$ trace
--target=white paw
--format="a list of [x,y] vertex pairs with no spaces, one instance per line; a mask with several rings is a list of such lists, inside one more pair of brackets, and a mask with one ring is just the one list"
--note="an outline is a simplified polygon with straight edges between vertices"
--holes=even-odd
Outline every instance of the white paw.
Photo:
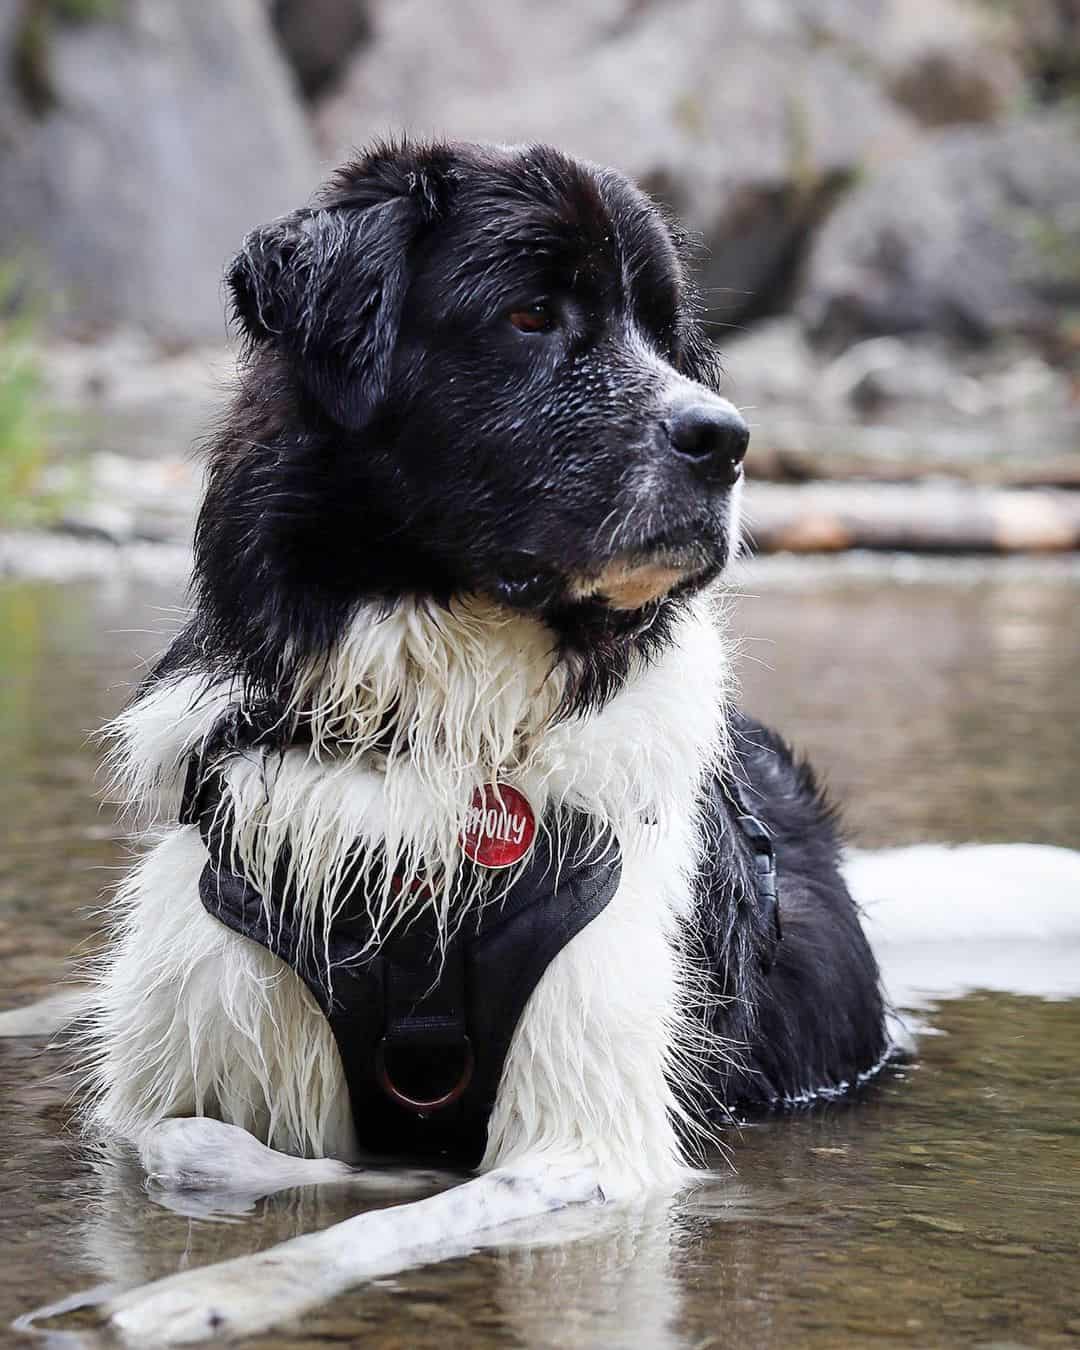
[[261,1330],[311,1304],[310,1294],[289,1261],[272,1250],[265,1253],[181,1273],[117,1296],[110,1304],[109,1326],[127,1344],[139,1347],[165,1346],[227,1339]]
[[285,1186],[343,1179],[353,1171],[346,1164],[333,1160],[296,1158],[272,1150],[242,1128],[206,1117],[166,1119],[149,1128],[138,1141],[140,1159],[149,1179],[164,1187],[183,1189],[214,1189],[256,1193]]

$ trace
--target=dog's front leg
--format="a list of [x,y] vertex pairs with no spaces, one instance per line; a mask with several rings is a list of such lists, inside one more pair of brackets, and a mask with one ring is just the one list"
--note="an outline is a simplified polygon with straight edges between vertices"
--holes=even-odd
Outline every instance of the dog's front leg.
[[538,1156],[483,1175],[443,1193],[405,1205],[364,1213],[320,1232],[300,1236],[260,1253],[174,1275],[118,1296],[105,1306],[111,1327],[129,1344],[141,1346],[180,1344],[252,1334],[301,1313],[362,1281],[388,1274],[419,1262],[448,1257],[475,1248],[477,1237],[512,1221],[533,1217],[570,1205],[603,1200],[594,1169]]

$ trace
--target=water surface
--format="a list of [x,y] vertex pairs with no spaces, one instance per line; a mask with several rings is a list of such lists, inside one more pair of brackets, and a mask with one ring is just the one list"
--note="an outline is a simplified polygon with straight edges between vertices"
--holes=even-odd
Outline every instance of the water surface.
[[[251,1343],[278,1347],[360,1342],[385,1349],[410,1346],[856,1347],[871,1344],[1007,1347],[1080,1344],[1080,1003],[977,993],[937,1004],[915,1061],[856,1102],[729,1131],[731,1157],[689,1197],[636,1210],[560,1216],[560,1243],[517,1232],[493,1248],[362,1287],[291,1327]],[[828,582],[819,569],[747,576],[733,620],[746,637],[741,664],[746,706],[778,723],[822,768],[857,843],[874,846],[928,839],[1023,839],[1080,846],[1080,587],[1073,576],[1005,568],[912,580],[880,570]],[[177,590],[140,583],[11,583],[0,586],[0,832],[0,1007],[52,990],[73,953],[92,951],[100,894],[125,865],[125,846],[110,811],[95,804],[93,728],[120,705],[136,673],[176,623]],[[0,1043],[0,1327],[34,1307],[101,1283],[128,1284],[254,1249],[391,1198],[324,1189],[281,1194],[240,1215],[207,1218],[174,1212],[151,1201],[131,1160],[87,1157],[70,1126],[71,1103],[55,1057],[31,1041]],[[49,1320],[50,1343],[94,1342],[93,1314]]]

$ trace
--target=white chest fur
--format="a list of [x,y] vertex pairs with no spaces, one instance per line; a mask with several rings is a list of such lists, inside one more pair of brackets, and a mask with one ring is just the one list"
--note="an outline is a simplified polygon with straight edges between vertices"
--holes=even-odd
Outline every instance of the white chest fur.
[[[686,963],[680,958],[680,923],[688,908],[696,841],[694,802],[701,777],[724,752],[725,656],[712,605],[703,597],[683,616],[675,643],[597,714],[558,721],[564,678],[551,670],[550,639],[537,624],[478,608],[450,617],[406,607],[378,624],[358,620],[332,663],[298,690],[297,701],[313,722],[314,745],[279,756],[238,756],[227,769],[242,862],[257,883],[288,842],[304,895],[313,938],[329,920],[335,878],[357,838],[376,843],[408,867],[454,866],[462,814],[475,785],[499,776],[524,790],[540,814],[556,803],[579,807],[612,824],[623,852],[622,882],[611,904],[556,958],[534,991],[515,1034],[491,1124],[486,1167],[537,1152],[584,1159],[598,1168],[609,1195],[671,1181],[681,1165],[670,1082],[688,1051],[681,1030]],[[117,939],[101,973],[97,1021],[96,1120],[130,1136],[166,1115],[208,1113],[242,1126],[280,1148],[312,1154],[347,1152],[351,1134],[347,1097],[330,1031],[299,980],[266,951],[222,928],[201,909],[196,884],[205,856],[195,829],[171,826],[117,896]],[[160,686],[120,718],[117,766],[131,799],[167,818],[175,811],[183,763],[231,698],[231,690],[189,677]],[[376,744],[392,707],[398,731],[389,752]],[[379,922],[391,926],[400,918],[388,895]],[[331,738],[348,753],[326,756],[323,742]]]

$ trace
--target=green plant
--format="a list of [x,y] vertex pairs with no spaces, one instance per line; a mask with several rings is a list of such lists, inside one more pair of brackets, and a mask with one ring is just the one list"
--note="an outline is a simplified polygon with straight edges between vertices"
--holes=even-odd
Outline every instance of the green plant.
[[24,0],[15,26],[9,60],[11,79],[28,111],[36,117],[44,117],[58,106],[60,100],[53,81],[52,62],[52,43],[56,24],[78,25],[96,22],[115,21],[122,18],[126,0]]
[[12,305],[13,280],[9,272],[0,271],[0,525],[32,526],[48,524],[61,512],[72,490],[50,481],[52,434],[55,420],[46,399],[35,347],[36,317],[32,310],[16,311]]
[[63,21],[71,23],[80,23],[115,20],[120,17],[122,9],[121,0],[51,0],[53,10],[57,17]]

